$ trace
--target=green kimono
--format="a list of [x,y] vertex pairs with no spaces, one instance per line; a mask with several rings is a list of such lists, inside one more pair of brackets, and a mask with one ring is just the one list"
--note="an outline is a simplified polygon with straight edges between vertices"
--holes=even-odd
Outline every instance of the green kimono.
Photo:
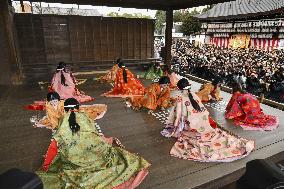
[[161,68],[157,68],[157,69],[155,72],[154,66],[151,66],[148,71],[141,75],[141,78],[146,78],[144,79],[152,80],[160,78],[162,75],[163,77],[163,72]]
[[44,183],[44,189],[58,189],[63,188],[68,189],[83,188],[110,189],[124,183],[137,175],[137,173],[148,168],[150,164],[146,160],[127,151],[119,147],[115,147],[104,141],[94,126],[94,122],[83,113],[76,113],[76,120],[80,127],[80,131],[73,135],[69,125],[68,119],[71,113],[67,113],[64,117],[58,129],[53,137],[57,142],[58,152],[55,158],[49,167],[48,172],[38,171],[37,173]]

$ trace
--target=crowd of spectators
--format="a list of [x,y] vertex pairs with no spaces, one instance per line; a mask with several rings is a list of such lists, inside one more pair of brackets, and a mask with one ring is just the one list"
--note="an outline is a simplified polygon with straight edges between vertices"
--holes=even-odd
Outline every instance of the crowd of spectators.
[[172,65],[176,72],[183,74],[188,73],[207,80],[219,79],[222,80],[224,85],[230,86],[233,81],[238,81],[248,92],[284,103],[284,50],[279,50],[267,51],[255,49],[224,49],[208,45],[204,45],[201,47],[195,47],[187,41],[181,40],[179,41],[173,42],[172,51],[172,56],[173,58]]

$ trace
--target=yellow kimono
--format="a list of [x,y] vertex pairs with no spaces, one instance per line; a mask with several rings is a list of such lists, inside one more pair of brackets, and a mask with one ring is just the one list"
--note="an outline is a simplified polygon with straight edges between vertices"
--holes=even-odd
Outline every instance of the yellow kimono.
[[196,93],[199,98],[200,98],[202,102],[207,102],[212,99],[216,99],[218,101],[222,100],[221,94],[220,93],[220,89],[219,87],[215,88],[211,83],[205,83],[207,84],[203,84],[197,93]]
[[47,101],[46,104],[46,116],[43,117],[39,122],[39,124],[51,129],[56,129],[58,126],[60,118],[64,115],[64,100],[60,100],[58,106],[56,107],[54,107],[51,103]]
[[[56,129],[58,126],[59,122],[61,118],[64,114],[64,100],[61,100],[56,108],[49,103],[51,102],[46,102],[46,116],[45,116],[35,125],[41,126],[52,129]],[[93,120],[102,118],[107,110],[107,105],[103,104],[95,104],[93,105],[84,105],[80,106],[79,111],[80,112],[85,112],[88,116],[90,118]]]
[[116,77],[116,72],[117,74],[118,68],[119,68],[117,64],[115,64],[107,74],[103,76],[99,79],[101,82],[114,82]]
[[160,85],[157,83],[153,83],[155,84],[151,84],[146,90],[146,94],[142,97],[136,97],[132,98],[131,103],[134,108],[139,109],[143,107],[152,110],[154,110],[160,107],[166,108],[170,106],[171,106],[170,92],[170,88],[168,87],[162,90],[161,89]]

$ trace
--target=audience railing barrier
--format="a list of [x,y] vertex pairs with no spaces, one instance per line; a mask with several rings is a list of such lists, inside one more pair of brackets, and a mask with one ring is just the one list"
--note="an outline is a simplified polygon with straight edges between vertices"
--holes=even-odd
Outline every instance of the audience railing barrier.
[[[258,96],[253,95],[256,97],[261,101],[261,103],[265,104],[278,109],[283,110],[284,110],[284,104],[282,103],[277,102],[269,99],[264,98],[262,99]],[[185,74],[187,78],[188,78],[194,81],[201,83],[206,83],[210,82],[210,81],[194,76],[190,74]],[[229,93],[232,93],[232,88],[225,86],[221,85],[221,90]]]

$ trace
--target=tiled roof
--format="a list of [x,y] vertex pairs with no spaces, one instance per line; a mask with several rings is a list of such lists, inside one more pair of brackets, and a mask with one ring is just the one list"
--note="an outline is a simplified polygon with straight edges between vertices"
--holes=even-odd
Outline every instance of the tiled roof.
[[237,1],[232,1],[223,3],[219,3],[214,6],[213,7],[213,8],[202,14],[197,16],[197,18],[201,19],[216,20],[226,19],[239,17],[237,18],[243,18],[249,16],[251,17],[260,15],[261,14],[268,14],[273,12],[282,10],[284,7],[284,0],[235,0]]

